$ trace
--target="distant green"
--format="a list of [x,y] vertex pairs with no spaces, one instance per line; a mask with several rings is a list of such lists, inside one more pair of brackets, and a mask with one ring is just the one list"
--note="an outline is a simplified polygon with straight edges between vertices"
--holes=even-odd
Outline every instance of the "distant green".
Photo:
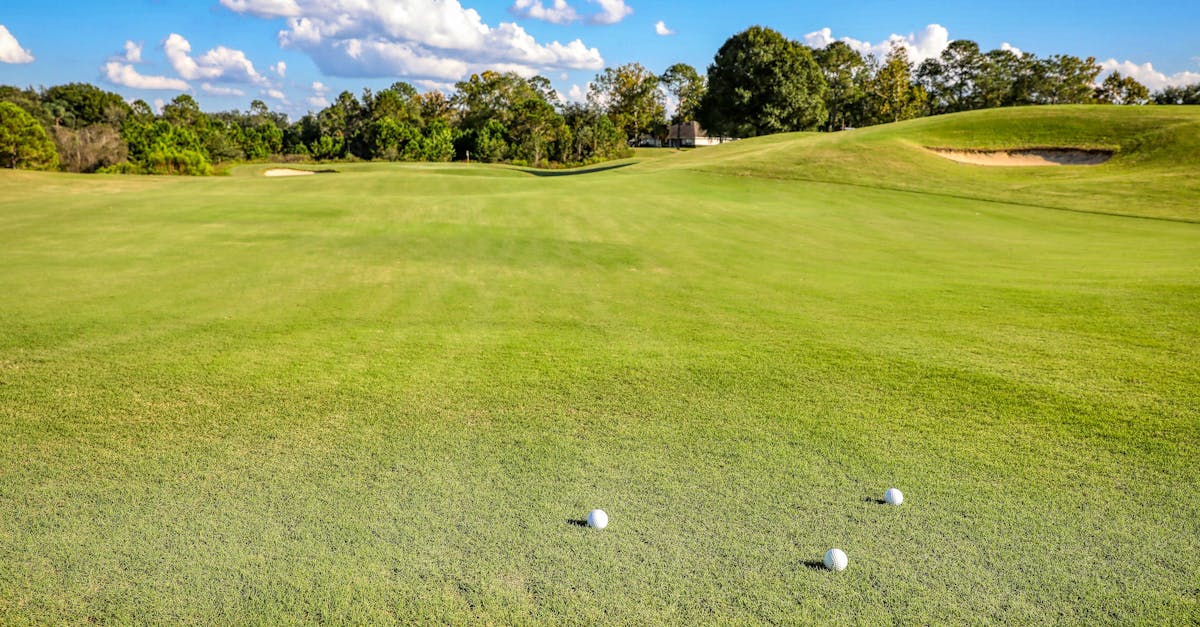
[[[623,167],[561,177],[496,166],[362,164],[311,177],[264,178],[262,165],[207,179],[0,172],[0,624],[157,623],[240,624],[348,623],[641,624],[841,623],[1190,624],[1200,612],[1200,107],[1069,107],[977,112],[828,135],[782,135],[684,152],[643,153]],[[925,147],[1014,148],[1030,146],[1104,147],[1117,156],[1101,167],[993,169],[944,161]],[[835,575],[818,566],[831,546],[846,550],[850,568]],[[601,533],[574,524],[595,507],[607,509],[611,525]],[[893,485],[907,495],[901,508],[875,502]]]

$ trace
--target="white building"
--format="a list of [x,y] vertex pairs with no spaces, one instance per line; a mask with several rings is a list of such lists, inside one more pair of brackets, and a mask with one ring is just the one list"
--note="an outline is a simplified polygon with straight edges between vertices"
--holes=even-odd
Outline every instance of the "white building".
[[674,147],[691,147],[715,145],[731,141],[731,138],[717,137],[710,137],[704,129],[695,121],[670,125],[667,146]]

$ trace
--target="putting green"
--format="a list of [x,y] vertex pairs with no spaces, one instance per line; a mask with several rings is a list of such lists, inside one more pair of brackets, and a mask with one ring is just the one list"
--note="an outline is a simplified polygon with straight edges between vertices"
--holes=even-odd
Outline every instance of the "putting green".
[[[544,176],[501,166],[338,164],[337,175],[267,178],[261,165],[206,179],[0,173],[0,623],[162,622],[821,623],[836,622],[1187,623],[1197,616],[1200,538],[1200,187],[1196,107],[1068,107],[979,112],[830,135],[785,135],[636,159],[630,165],[571,176]],[[929,146],[981,150],[1062,147],[1115,150],[1114,159],[1096,167],[990,168],[950,162],[926,151]],[[820,562],[833,546],[847,552],[849,568],[832,574]],[[603,532],[578,524],[596,507],[610,516]],[[889,486],[905,492],[901,507],[879,503]]]

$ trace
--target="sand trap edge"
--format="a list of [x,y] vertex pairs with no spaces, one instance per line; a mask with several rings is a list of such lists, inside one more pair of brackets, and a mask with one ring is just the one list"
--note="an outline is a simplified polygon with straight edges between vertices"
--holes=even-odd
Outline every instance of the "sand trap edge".
[[274,168],[264,171],[263,176],[269,177],[278,177],[305,176],[336,172],[333,170],[322,170],[318,171],[310,170],[303,170],[291,168]]
[[1043,148],[987,151],[938,148],[930,147],[926,149],[941,157],[964,164],[1000,167],[1032,167],[1074,165],[1079,166],[1093,166],[1102,164],[1110,160],[1114,155],[1113,151],[1058,148]]

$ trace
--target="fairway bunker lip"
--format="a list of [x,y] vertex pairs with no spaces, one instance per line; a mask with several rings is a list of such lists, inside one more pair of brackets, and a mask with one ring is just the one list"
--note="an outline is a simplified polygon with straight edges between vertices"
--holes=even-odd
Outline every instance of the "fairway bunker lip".
[[263,175],[267,177],[280,177],[303,176],[331,173],[336,173],[336,170],[329,169],[319,170],[305,170],[294,168],[272,168],[265,171]]
[[1108,150],[1052,147],[997,150],[976,150],[949,148],[926,147],[928,150],[941,157],[960,163],[972,165],[1004,167],[1016,167],[1073,166],[1093,166],[1102,164],[1110,160],[1114,155],[1114,151]]

